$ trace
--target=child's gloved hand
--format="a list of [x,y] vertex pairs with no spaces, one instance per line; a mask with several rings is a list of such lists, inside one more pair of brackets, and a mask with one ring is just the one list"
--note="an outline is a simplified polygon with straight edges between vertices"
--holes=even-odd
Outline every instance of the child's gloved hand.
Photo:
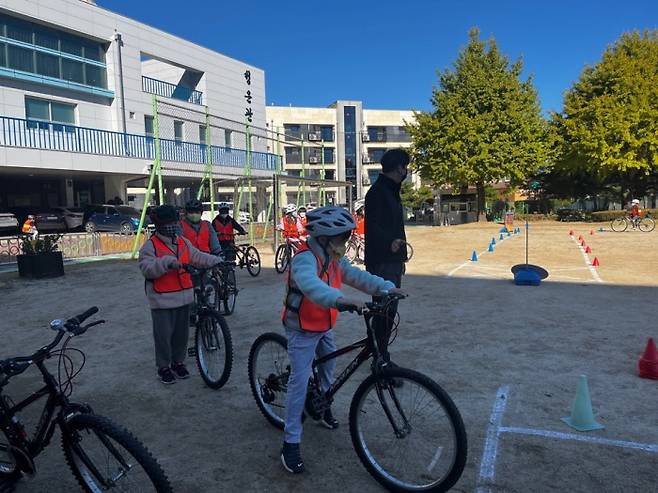
[[358,299],[345,297],[340,297],[336,302],[336,308],[340,311],[356,311],[360,314],[366,307],[365,302]]
[[390,294],[394,294],[406,297],[408,296],[408,294],[404,289],[398,288],[391,288],[393,289],[389,289],[388,292]]
[[172,270],[178,270],[182,268],[182,264],[174,257],[169,257],[171,260],[169,264],[169,269]]

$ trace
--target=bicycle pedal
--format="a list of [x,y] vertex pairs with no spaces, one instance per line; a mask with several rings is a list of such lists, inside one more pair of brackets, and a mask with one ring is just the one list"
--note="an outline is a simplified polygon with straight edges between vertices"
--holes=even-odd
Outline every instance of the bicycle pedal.
[[190,347],[187,349],[187,353],[188,357],[195,357],[197,354],[196,348],[194,347]]

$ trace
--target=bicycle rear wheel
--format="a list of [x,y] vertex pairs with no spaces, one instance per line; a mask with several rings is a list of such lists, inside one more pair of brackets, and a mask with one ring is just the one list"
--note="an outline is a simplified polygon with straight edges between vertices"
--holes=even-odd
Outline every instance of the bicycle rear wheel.
[[638,225],[639,229],[643,232],[650,232],[654,230],[655,228],[655,222],[653,219],[644,217],[646,218],[642,218]]
[[458,410],[446,392],[433,380],[415,371],[403,368],[393,368],[380,377],[369,376],[358,388],[353,398],[350,409],[350,432],[353,444],[359,458],[368,471],[378,482],[391,491],[443,492],[449,490],[459,479],[463,471],[467,456],[467,438],[463,422]]
[[206,385],[213,389],[219,389],[228,381],[232,368],[233,350],[231,334],[228,325],[223,317],[216,311],[209,310],[199,315],[195,335],[196,362],[200,373]]
[[622,217],[615,219],[611,221],[611,229],[616,232],[622,232],[626,230],[628,226],[628,223],[626,219]]
[[238,294],[237,283],[234,269],[230,269],[225,272],[224,279],[224,296],[222,301],[224,309],[223,312],[224,315],[231,315],[234,311],[236,302],[237,292]]
[[277,249],[275,256],[275,269],[277,273],[282,273],[287,269],[290,258],[290,250],[286,244],[281,244]]
[[290,364],[288,359],[287,344],[286,338],[279,334],[273,333],[265,333],[257,338],[250,350],[248,361],[248,373],[251,390],[261,412],[270,423],[280,429],[284,429],[288,378],[290,374]]
[[144,492],[171,493],[172,489],[166,476],[161,467],[142,443],[124,428],[118,426],[108,419],[100,416],[89,414],[79,414],[70,419],[62,429],[62,446],[66,461],[84,491],[95,493],[108,490],[131,492]]
[[[0,429],[0,480],[14,476],[19,474],[17,462],[15,457],[11,450],[11,443],[4,430]],[[2,491],[1,487],[0,491]]]
[[354,263],[356,260],[358,256],[358,244],[355,240],[350,239],[347,244],[346,250],[345,252],[345,256],[348,260],[350,263]]
[[259,253],[257,249],[252,246],[248,246],[245,252],[245,257],[247,269],[249,273],[252,277],[258,276],[261,271],[261,261]]

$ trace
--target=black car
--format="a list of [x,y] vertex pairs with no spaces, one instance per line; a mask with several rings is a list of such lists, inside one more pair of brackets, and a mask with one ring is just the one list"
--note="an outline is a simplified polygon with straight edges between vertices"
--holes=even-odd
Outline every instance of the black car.
[[65,232],[67,229],[65,218],[63,212],[51,209],[47,209],[33,214],[35,217],[35,224],[36,228],[39,233],[50,232]]
[[124,234],[130,234],[138,230],[141,212],[131,206],[103,204],[87,206],[84,216],[84,227],[86,232],[91,233],[98,231],[120,232]]

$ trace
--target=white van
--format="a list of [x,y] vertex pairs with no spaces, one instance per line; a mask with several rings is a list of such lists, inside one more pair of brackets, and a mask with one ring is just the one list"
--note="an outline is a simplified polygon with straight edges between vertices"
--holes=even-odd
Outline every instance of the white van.
[[[203,202],[203,206],[202,219],[212,222],[218,212],[218,207],[221,202],[215,202],[214,211],[214,215],[212,214],[211,209],[211,202]],[[250,216],[249,212],[243,211],[239,211],[239,217],[235,218],[234,214],[233,213],[233,202],[226,202],[229,206],[229,215],[233,217],[238,221],[238,223],[244,224],[250,222]]]

